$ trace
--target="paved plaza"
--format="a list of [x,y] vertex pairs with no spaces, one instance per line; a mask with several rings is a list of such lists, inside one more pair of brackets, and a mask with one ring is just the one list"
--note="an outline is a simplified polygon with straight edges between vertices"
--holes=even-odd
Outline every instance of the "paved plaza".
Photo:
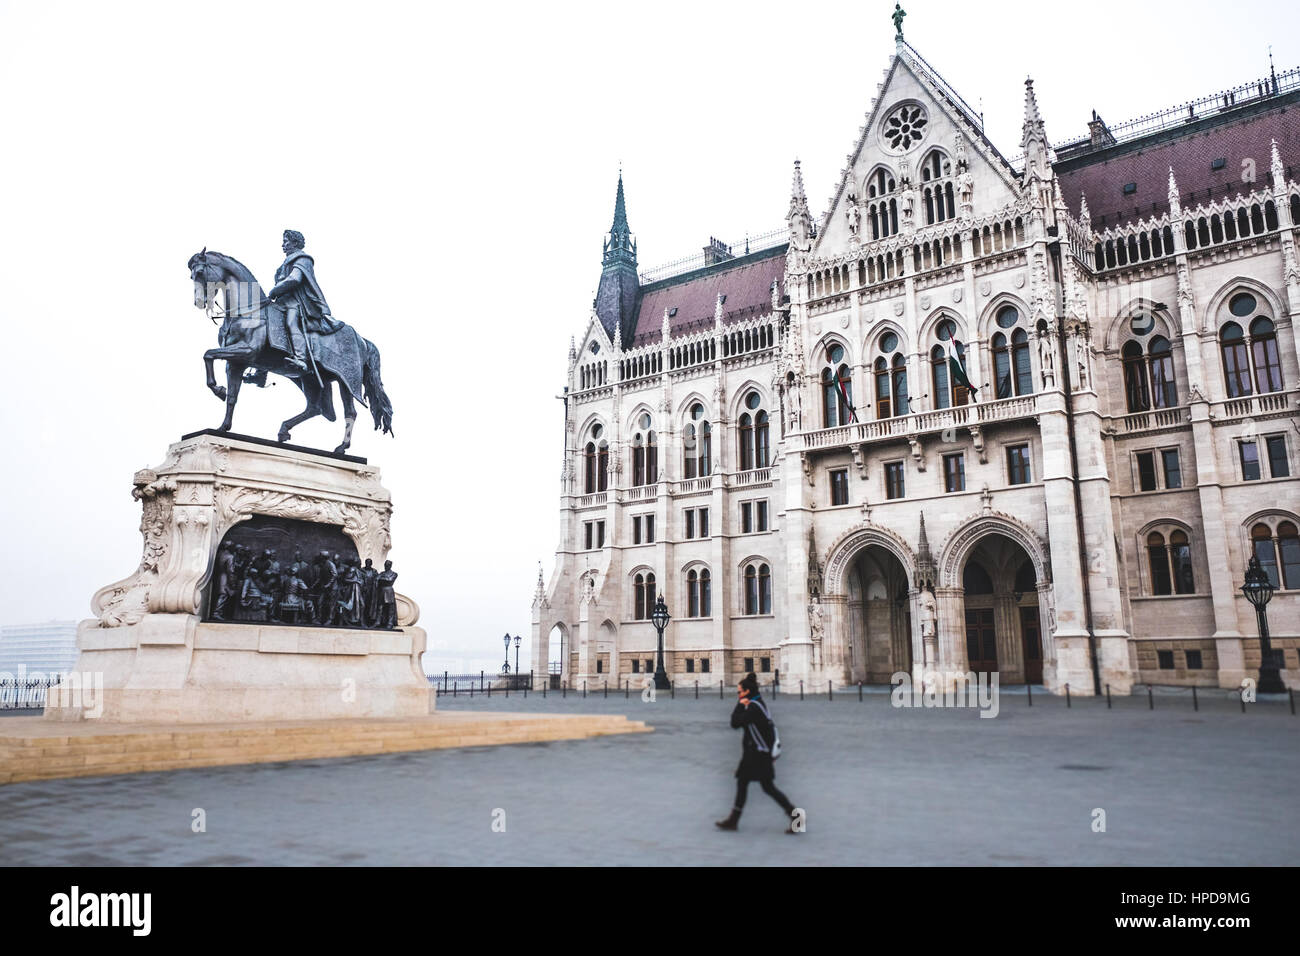
[[[730,807],[741,741],[726,721],[735,698],[719,700],[716,686],[696,700],[690,691],[649,703],[621,695],[442,698],[438,706],[453,710],[623,713],[654,725],[655,733],[572,741],[14,784],[0,787],[0,846],[7,864],[97,865],[568,864],[728,865],[743,851],[750,862],[813,865],[1056,864],[1181,865],[1294,865],[1300,857],[1300,833],[1293,824],[1300,783],[1300,717],[1291,715],[1285,698],[1248,706],[1246,714],[1224,691],[1204,691],[1194,712],[1189,693],[1157,693],[1153,712],[1144,693],[1106,706],[1105,699],[1064,699],[1008,690],[995,719],[981,719],[976,710],[895,709],[883,692],[775,700],[784,753],[777,765],[777,782],[807,814],[808,832],[786,837],[781,812],[754,786],[739,833],[719,833],[711,824]],[[205,811],[206,833],[190,831],[195,808]],[[1105,810],[1106,832],[1092,831],[1096,808]]]

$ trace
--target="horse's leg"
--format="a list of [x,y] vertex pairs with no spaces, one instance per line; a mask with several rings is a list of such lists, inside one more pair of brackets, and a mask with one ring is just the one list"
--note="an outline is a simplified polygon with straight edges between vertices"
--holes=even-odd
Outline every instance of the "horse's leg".
[[245,366],[227,360],[226,366],[227,380],[227,386],[225,390],[226,410],[225,418],[219,430],[223,432],[229,431],[232,426],[234,412],[242,382]]
[[204,359],[206,374],[206,385],[220,400],[225,401],[226,395],[226,391],[224,387],[217,385],[215,380],[214,363],[215,356],[213,354],[214,350],[210,350],[204,354]]
[[307,405],[303,412],[283,422],[277,436],[278,441],[283,442],[289,441],[291,429],[303,422],[319,414],[319,388],[314,381],[307,381],[304,386],[304,393],[307,401]]
[[[340,381],[339,390],[345,413],[345,432],[343,442],[334,450],[336,454],[343,454],[350,446],[350,441],[356,416],[356,407],[352,395],[346,386]],[[326,387],[332,387],[332,383],[327,383]]]

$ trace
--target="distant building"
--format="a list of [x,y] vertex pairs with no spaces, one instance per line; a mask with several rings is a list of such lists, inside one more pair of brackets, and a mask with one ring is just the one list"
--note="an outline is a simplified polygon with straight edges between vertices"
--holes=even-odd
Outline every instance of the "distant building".
[[[780,672],[782,682],[885,682],[897,671],[998,672],[1003,683],[1031,682],[1087,694],[1103,683],[1122,693],[1138,682],[1236,686],[1261,663],[1254,611],[1239,591],[1248,558],[1257,557],[1278,590],[1269,611],[1288,683],[1300,676],[1300,370],[1298,363],[1300,181],[1300,70],[1110,127],[1094,114],[1085,137],[1050,145],[1031,82],[1025,84],[1022,156],[1008,160],[985,136],[981,118],[899,34],[895,56],[820,219],[812,217],[796,161],[786,227],[737,250],[711,239],[702,256],[642,274],[620,179],[594,307],[569,349],[557,567],[534,593],[534,670],[556,660],[566,680],[641,681],[654,666],[656,633],[648,617],[661,594],[674,618],[666,635],[667,670],[676,681],[729,684],[748,671]],[[793,150],[797,131],[756,138],[752,147]]]
[[16,674],[22,666],[28,674],[33,672],[60,673],[71,671],[77,658],[76,636],[77,621],[68,620],[29,624],[0,626],[0,673]]

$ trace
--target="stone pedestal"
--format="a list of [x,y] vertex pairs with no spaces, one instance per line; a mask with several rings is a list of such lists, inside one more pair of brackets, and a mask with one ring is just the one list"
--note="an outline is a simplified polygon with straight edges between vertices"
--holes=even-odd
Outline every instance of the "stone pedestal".
[[95,617],[79,623],[77,671],[86,687],[102,687],[102,694],[50,695],[45,718],[60,720],[96,718],[112,722],[175,723],[428,715],[435,699],[420,664],[427,641],[413,600],[397,595],[397,628],[327,627],[265,622],[212,620],[213,576],[218,547],[231,530],[253,518],[284,520],[286,541],[291,542],[293,524],[307,521],[355,546],[357,557],[381,567],[390,546],[391,498],[366,460],[205,431],[172,444],[161,466],[136,473],[131,494],[142,503],[143,558],[133,575],[99,590],[91,601]]

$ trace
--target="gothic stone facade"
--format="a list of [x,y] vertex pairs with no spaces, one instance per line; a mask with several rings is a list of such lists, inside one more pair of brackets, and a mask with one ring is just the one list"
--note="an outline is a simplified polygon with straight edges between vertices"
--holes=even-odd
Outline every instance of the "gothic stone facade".
[[[650,282],[639,278],[621,178],[592,318],[569,354],[557,565],[534,595],[534,669],[543,674],[556,657],[569,685],[641,684],[655,657],[654,598],[661,593],[674,617],[665,634],[667,670],[679,684],[732,682],[750,668],[790,686],[887,681],[895,672],[997,670],[1003,683],[1041,681],[1054,692],[1126,691],[1139,682],[1238,686],[1261,662],[1254,612],[1239,591],[1248,557],[1256,553],[1279,587],[1268,610],[1288,685],[1300,683],[1300,432],[1296,319],[1300,309],[1296,238],[1300,209],[1300,94],[1273,80],[1167,122],[1111,130],[1095,115],[1087,139],[1053,148],[1027,81],[1021,159],[1010,163],[985,137],[973,110],[901,39],[822,220],[811,218],[798,162],[782,244],[739,256],[712,242],[700,268]],[[970,395],[949,355],[963,357]]]

